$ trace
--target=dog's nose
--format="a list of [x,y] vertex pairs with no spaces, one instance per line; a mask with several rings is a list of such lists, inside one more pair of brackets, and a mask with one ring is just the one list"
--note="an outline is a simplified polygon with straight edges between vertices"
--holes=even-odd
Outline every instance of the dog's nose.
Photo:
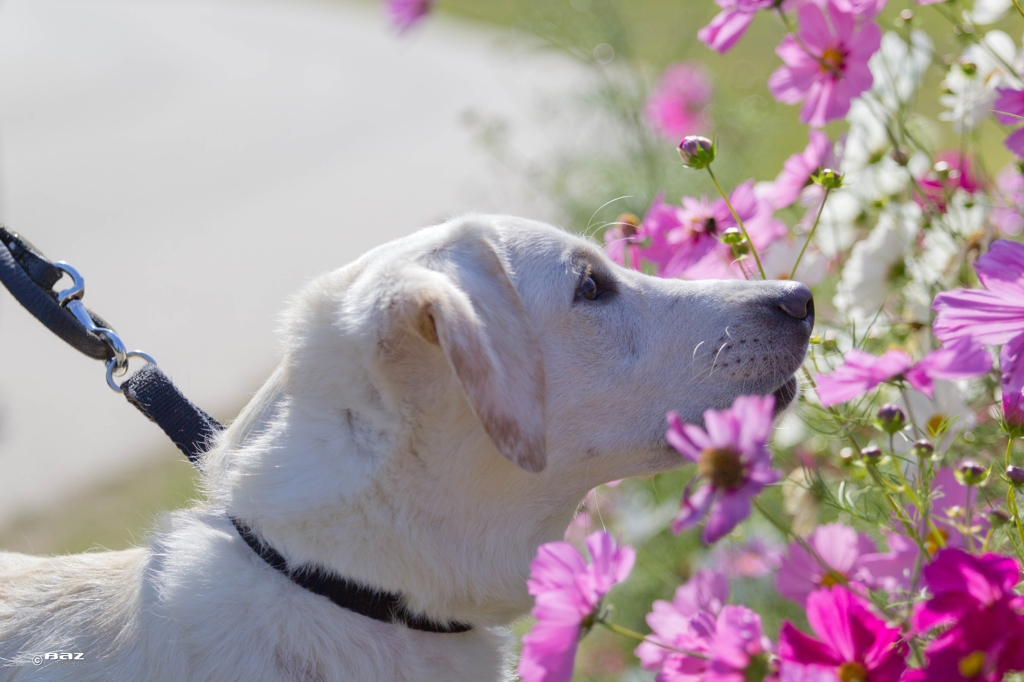
[[788,315],[798,320],[802,320],[806,319],[814,314],[813,296],[811,290],[805,285],[794,281],[780,296],[778,300],[778,307]]

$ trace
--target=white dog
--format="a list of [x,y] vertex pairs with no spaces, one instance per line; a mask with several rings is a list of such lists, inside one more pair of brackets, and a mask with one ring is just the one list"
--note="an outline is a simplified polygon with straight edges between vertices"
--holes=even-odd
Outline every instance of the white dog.
[[[0,648],[0,680],[408,682],[508,679],[511,669],[507,625],[532,606],[525,587],[531,561],[541,543],[560,539],[586,491],[609,480],[664,471],[683,462],[664,440],[666,411],[698,423],[704,409],[728,407],[737,395],[775,393],[781,410],[796,394],[794,375],[804,357],[814,316],[809,290],[798,283],[661,280],[615,266],[593,243],[539,223],[503,217],[471,217],[430,228],[375,249],[348,266],[319,278],[298,295],[286,316],[287,343],[282,364],[236,421],[220,437],[202,462],[210,503],[173,514],[141,549],[49,558],[0,553]],[[233,527],[228,514],[242,521],[292,566],[318,567],[361,585],[401,595],[409,611],[435,623],[467,623],[469,631],[440,634],[361,616],[299,586],[258,556]],[[71,652],[81,660],[32,662],[43,652]]]

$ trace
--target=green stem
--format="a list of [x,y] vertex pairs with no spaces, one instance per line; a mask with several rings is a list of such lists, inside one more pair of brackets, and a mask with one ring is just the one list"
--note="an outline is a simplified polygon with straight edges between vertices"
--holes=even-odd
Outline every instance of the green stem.
[[820,207],[812,227],[791,271],[789,279],[793,280],[803,256],[808,246],[811,242],[816,231],[831,189],[825,187],[825,193]]
[[614,633],[642,642],[650,643],[670,651],[697,658],[704,659],[708,658],[707,654],[699,652],[678,649],[648,638],[640,633],[607,621],[602,618],[599,618],[594,621],[603,626]]
[[[1009,511],[1013,516],[1018,533],[1022,546],[1024,546],[1024,527],[1021,520],[1016,503],[1015,487],[1011,484],[1008,488],[1007,495],[1007,507]],[[1014,438],[1009,436],[1005,457],[1005,461],[1006,467],[1010,467],[1012,446]]]
[[1012,0],[1014,6],[1018,12],[1023,18],[1024,16],[1024,10],[1018,2],[1017,0]]
[[706,168],[717,190],[722,197],[742,232],[749,245],[763,280],[767,278],[756,249],[742,221],[733,207],[728,197],[717,180],[709,164]]
[[968,485],[966,495],[965,528],[969,550],[972,554],[975,550],[974,543],[974,536],[972,531],[973,503],[971,496],[973,485]]

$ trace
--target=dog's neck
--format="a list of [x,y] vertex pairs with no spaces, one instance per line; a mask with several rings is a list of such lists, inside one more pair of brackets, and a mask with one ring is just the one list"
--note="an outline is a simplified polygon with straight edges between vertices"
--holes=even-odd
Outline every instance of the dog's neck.
[[[530,564],[540,543],[560,539],[586,486],[575,492],[563,482],[547,487],[497,454],[481,428],[396,430],[387,418],[376,418],[372,410],[340,409],[297,403],[285,393],[272,388],[254,401],[256,414],[242,415],[252,423],[234,425],[206,464],[217,495],[230,512],[250,525],[292,565],[314,565],[365,585],[403,594],[411,610],[440,621],[455,620],[482,626],[504,624],[528,611],[531,602],[525,588]],[[444,410],[464,408],[439,404],[430,419],[445,419]]]

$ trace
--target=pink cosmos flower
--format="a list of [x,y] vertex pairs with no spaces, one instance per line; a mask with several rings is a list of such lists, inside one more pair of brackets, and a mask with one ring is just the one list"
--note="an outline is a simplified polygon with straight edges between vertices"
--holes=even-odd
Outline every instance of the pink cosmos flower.
[[692,492],[693,481],[687,486],[682,502],[682,511],[672,523],[673,532],[677,533],[694,525],[707,514],[708,520],[702,537],[705,543],[711,544],[729,532],[751,513],[751,498],[759,494],[764,487],[779,480],[781,475],[771,467],[771,457],[767,447],[772,428],[774,396],[742,396],[736,399],[732,407],[723,411],[708,410],[704,414],[705,430],[692,424],[683,424],[675,412],[668,414],[670,427],[666,435],[669,442],[677,451],[697,464],[700,486]]
[[729,605],[723,608],[716,621],[716,630],[708,648],[709,659],[707,671],[703,678],[704,682],[751,682],[764,679],[768,671],[768,663],[772,647],[770,641],[763,635],[760,616],[746,607]]
[[721,53],[728,51],[740,39],[752,20],[757,11],[771,8],[774,0],[715,0],[723,10],[712,19],[711,23],[698,31],[698,39],[709,47]]
[[1021,614],[1024,599],[1013,592],[1020,579],[1020,568],[1012,558],[991,554],[978,557],[956,549],[947,549],[939,552],[933,561],[924,568],[922,574],[932,596],[914,611],[914,625],[920,633],[938,626],[951,625],[930,643],[927,650],[928,666],[915,678],[929,682],[960,680],[983,680],[990,682],[1000,681],[1007,672],[1024,670],[1024,618]]
[[[1019,125],[1024,124],[1024,90],[1018,90],[1007,88],[996,88],[998,96],[993,106],[996,119],[1004,125]],[[1024,157],[1024,126],[1009,135],[1003,144],[1015,155],[1019,157]]]
[[821,127],[829,121],[846,116],[852,99],[871,87],[873,81],[867,61],[880,48],[881,32],[873,21],[861,22],[859,26],[855,15],[841,10],[833,3],[828,3],[828,18],[815,3],[802,5],[798,13],[799,24],[798,39],[788,35],[775,50],[784,63],[769,78],[769,88],[777,100],[791,105],[805,100],[799,119],[812,127]]
[[825,566],[817,560],[799,543],[793,542],[789,548],[789,554],[781,563],[776,582],[776,588],[781,595],[796,602],[803,603],[809,595],[821,588],[852,582],[874,583],[870,572],[864,564],[863,559],[875,555],[877,547],[868,537],[841,523],[836,522],[819,526],[811,533],[807,540]]
[[[629,265],[640,270],[644,261],[651,263],[657,276],[669,278],[678,277],[720,245],[718,235],[737,224],[723,199],[711,201],[705,197],[698,198],[684,197],[681,206],[665,205],[663,193],[659,193],[651,204],[641,225],[631,235],[626,235],[624,230],[608,231],[605,236],[609,257],[622,264],[629,253]],[[754,220],[753,226],[765,234],[770,234],[786,227],[770,215],[764,216],[764,201],[759,201],[753,190],[753,181],[749,180],[735,188],[729,199],[742,221]]]
[[989,372],[992,367],[991,355],[970,337],[965,337],[955,341],[944,347],[930,352],[919,362],[906,372],[905,377],[913,387],[931,398],[934,392],[934,380],[953,380],[978,376]]
[[571,679],[576,649],[585,620],[591,617],[597,609],[601,600],[615,584],[622,582],[629,575],[635,560],[635,551],[629,546],[618,546],[609,533],[601,531],[588,536],[586,543],[593,562],[589,565],[572,545],[562,541],[542,544],[531,566],[531,576],[528,582],[529,593],[535,597],[535,606],[531,613],[538,621],[524,639],[518,671],[522,682],[567,682]]
[[[715,618],[721,611],[728,597],[729,585],[724,575],[703,569],[692,576],[687,583],[677,588],[673,602],[659,600],[654,602],[646,620],[653,633],[634,650],[646,670],[661,670],[669,658],[674,655],[671,649],[686,651],[706,651],[715,628]],[[695,665],[693,657],[687,657]]]
[[803,665],[814,665],[828,668],[841,680],[858,680],[873,682],[897,682],[906,668],[907,645],[901,642],[901,634],[898,628],[890,628],[869,609],[866,601],[840,586],[816,591],[807,597],[807,615],[811,628],[820,639],[815,639],[799,631],[790,622],[785,622],[780,630],[778,653],[783,662],[793,662]]
[[[660,670],[655,682],[740,682],[763,679],[767,672],[771,643],[763,634],[759,616],[747,607],[728,605],[721,608],[716,617],[711,611],[701,611],[688,618],[678,615],[671,636],[673,651],[662,649],[664,655],[658,655],[657,659],[641,655],[641,647],[651,647],[652,652],[656,645],[646,642],[636,649],[645,669]],[[666,638],[659,636],[658,641],[667,642]]]
[[[978,191],[979,185],[971,166],[970,160],[963,156],[958,151],[945,151],[936,155],[936,163],[925,175],[917,180],[925,196],[914,195],[915,202],[924,207],[930,203],[934,204],[942,212],[946,212],[947,194],[959,189],[971,194]],[[934,169],[943,169],[941,174]]]
[[993,193],[994,206],[990,215],[993,223],[1004,235],[1019,235],[1024,229],[1024,177],[1019,168],[1011,164],[1002,171],[997,180],[998,192]]
[[840,10],[854,15],[861,19],[870,19],[877,15],[887,5],[887,0],[831,0]]
[[852,349],[845,354],[845,363],[827,375],[818,374],[815,378],[817,394],[822,405],[827,407],[850,400],[871,390],[883,382],[900,375],[908,369],[912,363],[910,356],[902,350],[890,350],[878,357],[856,349]]
[[702,132],[706,126],[702,111],[711,98],[711,85],[703,66],[698,63],[679,63],[668,66],[660,76],[657,86],[647,99],[645,110],[647,121],[658,133],[667,138],[677,140],[685,136]]
[[[786,224],[775,217],[774,210],[762,192],[755,188],[753,180],[749,180],[736,187],[730,197],[730,201],[742,220],[752,243],[764,263],[766,250],[774,243],[788,236],[789,230]],[[730,245],[718,241],[702,258],[679,272],[678,276],[688,279],[737,279],[749,277],[754,266],[752,257],[737,261]],[[737,225],[730,213],[725,224],[729,228]],[[717,202],[727,211],[724,202]]]
[[777,209],[792,205],[807,185],[811,183],[811,176],[823,168],[832,166],[835,160],[832,151],[832,146],[827,135],[821,131],[811,130],[809,144],[802,153],[792,155],[785,161],[783,170],[775,180],[769,199],[772,206]]
[[759,538],[754,538],[746,542],[720,544],[712,555],[715,565],[720,566],[728,577],[756,578],[765,576],[778,568],[782,559],[782,551],[777,547],[767,544]]
[[890,350],[878,357],[855,349],[846,352],[846,363],[827,375],[816,375],[817,394],[822,405],[826,407],[847,401],[871,390],[883,382],[902,376],[917,390],[932,398],[934,390],[934,380],[952,380],[978,376],[991,370],[991,358],[975,340],[967,336],[956,340],[945,347],[932,351],[916,364],[911,366],[912,360],[908,354],[898,349]]
[[386,0],[385,8],[393,25],[403,32],[411,28],[421,21],[431,10],[436,0]]
[[933,301],[933,308],[937,313],[933,328],[935,336],[946,343],[971,335],[979,343],[993,345],[1005,344],[1000,355],[1002,390],[1011,394],[1024,385],[1024,245],[1004,240],[997,240],[990,245],[990,250],[976,261],[975,269],[984,290],[970,290],[960,289],[938,294]]

